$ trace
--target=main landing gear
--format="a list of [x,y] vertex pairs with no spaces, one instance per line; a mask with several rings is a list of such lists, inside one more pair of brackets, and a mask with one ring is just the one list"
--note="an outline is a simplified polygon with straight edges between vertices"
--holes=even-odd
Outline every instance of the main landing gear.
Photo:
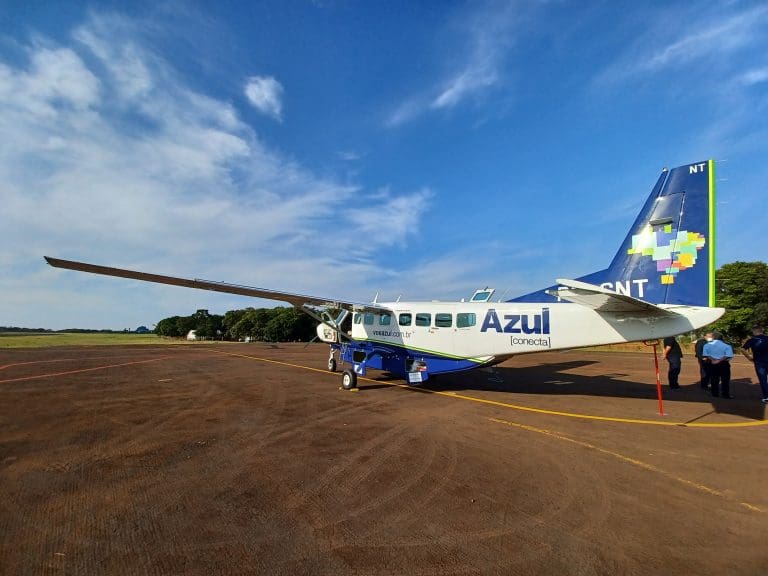
[[351,369],[345,369],[342,375],[342,388],[345,390],[351,390],[357,388],[357,374]]

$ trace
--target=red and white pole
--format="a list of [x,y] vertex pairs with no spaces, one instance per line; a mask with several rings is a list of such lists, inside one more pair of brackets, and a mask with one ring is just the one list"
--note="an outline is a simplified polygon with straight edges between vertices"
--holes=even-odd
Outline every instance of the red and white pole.
[[655,367],[656,377],[657,393],[659,405],[659,415],[664,416],[661,381],[660,376],[658,357],[658,352],[659,340],[654,340],[652,341],[644,341],[643,343],[648,346],[653,346],[654,353]]

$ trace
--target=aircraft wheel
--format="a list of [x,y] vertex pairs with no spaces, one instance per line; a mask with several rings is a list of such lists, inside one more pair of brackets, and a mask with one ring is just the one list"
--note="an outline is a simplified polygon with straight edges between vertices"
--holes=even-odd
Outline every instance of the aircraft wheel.
[[330,357],[332,358],[329,358],[327,366],[329,371],[334,372],[338,371],[337,370],[337,363],[335,359],[336,358]]
[[345,390],[349,390],[353,389],[357,387],[357,375],[352,369],[348,369],[343,372],[342,379],[342,388]]

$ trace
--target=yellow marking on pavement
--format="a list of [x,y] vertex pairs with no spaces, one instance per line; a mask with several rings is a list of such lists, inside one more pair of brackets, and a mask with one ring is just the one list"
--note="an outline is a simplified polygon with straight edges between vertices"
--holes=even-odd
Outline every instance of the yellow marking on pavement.
[[[375,380],[359,376],[357,380],[383,385],[402,388],[410,391],[436,395],[521,411],[580,419],[630,424],[707,428],[722,428],[751,427],[768,425],[768,420],[736,422],[686,422],[667,420],[636,419],[601,416],[552,410],[519,405],[461,394],[451,391],[440,391],[411,386],[407,384]],[[326,375],[336,374],[326,370],[248,355],[214,350],[221,354],[265,362],[322,373]]]
[[[687,479],[668,472],[651,464],[596,445],[569,437],[554,431],[523,424],[495,418],[488,418],[490,421],[512,427],[515,427],[545,435],[581,446],[615,458],[643,469],[649,471],[656,473],[702,492],[728,500],[726,494],[718,490],[705,485]],[[740,502],[741,505],[754,512],[763,512],[759,507],[744,502]]]

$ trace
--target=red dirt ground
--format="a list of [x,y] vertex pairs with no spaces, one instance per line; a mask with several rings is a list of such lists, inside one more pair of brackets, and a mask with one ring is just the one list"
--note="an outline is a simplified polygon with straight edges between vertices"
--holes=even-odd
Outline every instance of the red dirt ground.
[[440,378],[417,390],[376,372],[355,392],[339,391],[340,375],[321,371],[328,355],[324,345],[252,345],[89,347],[0,351],[0,574],[567,574],[768,575],[768,425],[750,364],[740,358],[734,365],[733,400],[712,401],[697,385],[694,358],[685,358],[681,391],[664,390],[666,416],[658,416],[652,355],[590,352],[547,353],[513,358],[491,373],[480,371]]

